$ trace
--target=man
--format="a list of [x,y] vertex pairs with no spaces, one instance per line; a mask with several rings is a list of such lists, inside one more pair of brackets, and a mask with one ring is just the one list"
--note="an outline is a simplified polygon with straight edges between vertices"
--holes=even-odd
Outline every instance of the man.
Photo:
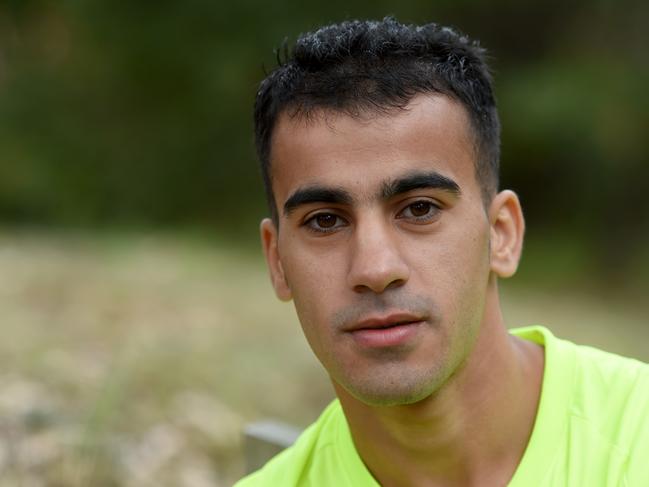
[[256,139],[272,216],[261,223],[261,237],[274,288],[280,300],[293,300],[307,341],[329,374],[338,397],[296,443],[239,485],[388,486],[649,486],[649,368],[644,364],[559,340],[542,327],[506,331],[499,303],[498,281],[515,273],[523,242],[524,222],[519,201],[513,191],[498,191],[499,123],[483,50],[468,39],[438,25],[406,26],[389,17],[380,22],[343,22],[300,37],[290,57],[262,82],[255,106]]

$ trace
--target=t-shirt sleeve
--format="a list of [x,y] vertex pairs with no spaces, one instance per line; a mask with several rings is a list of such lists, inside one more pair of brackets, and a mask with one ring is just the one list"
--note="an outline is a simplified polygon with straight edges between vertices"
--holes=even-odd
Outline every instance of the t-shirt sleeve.
[[629,422],[633,430],[629,433],[632,437],[627,464],[626,473],[626,486],[631,487],[644,487],[649,486],[649,365],[644,365],[639,374],[635,389],[635,394],[629,405],[626,412],[630,418]]

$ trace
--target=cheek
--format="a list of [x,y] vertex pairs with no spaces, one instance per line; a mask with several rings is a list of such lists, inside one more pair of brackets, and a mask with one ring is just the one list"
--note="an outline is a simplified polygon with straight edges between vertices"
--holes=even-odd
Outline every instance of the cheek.
[[484,223],[478,222],[465,228],[452,229],[443,238],[427,243],[418,255],[413,255],[411,264],[415,264],[412,268],[421,270],[420,275],[424,285],[432,290],[436,290],[437,298],[441,307],[445,304],[449,312],[456,312],[458,307],[462,307],[474,301],[476,295],[480,295],[486,292],[489,275],[489,244],[488,229]]
[[489,258],[489,243],[488,234],[485,228],[485,231],[476,232],[460,241],[455,250],[449,258],[452,262],[454,273],[456,299],[455,297],[456,314],[462,322],[468,325],[470,321],[477,325],[482,318],[490,273]]
[[307,336],[315,331],[318,326],[324,326],[337,302],[336,293],[341,287],[339,272],[328,257],[320,255],[314,255],[293,247],[293,249],[287,249],[289,258],[284,259],[284,269],[288,285],[292,292],[294,304],[301,323]]
[[318,295],[319,291],[336,285],[340,288],[341,281],[342,265],[344,259],[340,252],[340,246],[305,244],[298,233],[287,237],[284,242],[280,240],[282,261],[287,281],[293,293],[295,299],[306,301],[311,301],[313,297]]
[[340,286],[338,281],[332,275],[330,269],[323,268],[310,262],[293,261],[287,268],[287,278],[293,292],[293,301],[298,319],[308,344],[320,362],[328,369],[327,365],[335,361],[332,357],[332,352],[334,347],[331,321],[331,317],[335,311],[337,302],[336,291]]

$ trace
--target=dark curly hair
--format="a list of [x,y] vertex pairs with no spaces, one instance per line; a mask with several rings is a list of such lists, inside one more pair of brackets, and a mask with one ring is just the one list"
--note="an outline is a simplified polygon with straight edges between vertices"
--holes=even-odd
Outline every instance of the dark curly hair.
[[278,214],[270,177],[271,139],[279,114],[286,111],[293,116],[308,116],[317,110],[330,109],[355,117],[366,111],[384,112],[405,107],[415,95],[429,93],[443,94],[460,102],[466,108],[473,129],[476,152],[475,171],[486,203],[498,189],[500,126],[492,88],[492,80],[485,59],[485,50],[477,43],[449,28],[432,23],[419,26],[401,24],[391,16],[379,21],[348,21],[323,27],[314,32],[301,35],[291,51],[285,48],[282,55],[278,53],[278,66],[261,82],[254,106],[255,140],[271,215],[278,223]]

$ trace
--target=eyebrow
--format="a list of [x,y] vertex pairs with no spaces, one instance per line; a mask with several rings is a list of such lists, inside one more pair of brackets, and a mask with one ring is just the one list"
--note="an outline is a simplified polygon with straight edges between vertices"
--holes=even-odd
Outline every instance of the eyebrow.
[[293,193],[285,202],[283,208],[285,216],[287,216],[300,206],[312,203],[322,203],[345,204],[349,205],[354,201],[350,193],[343,189],[318,186],[310,186],[305,188],[300,188]]
[[385,182],[383,185],[381,194],[384,199],[389,199],[397,195],[418,189],[439,189],[452,194],[460,196],[461,192],[459,185],[452,179],[437,172],[433,171],[431,172],[415,172],[394,180]]
[[[459,196],[461,192],[459,185],[452,179],[437,172],[415,172],[393,180],[384,182],[380,194],[380,198],[386,200],[398,195],[418,189],[438,189]],[[354,199],[348,191],[341,188],[315,185],[297,189],[286,201],[283,206],[284,215],[288,216],[299,207],[305,205],[313,203],[328,203],[346,205],[351,205]]]

